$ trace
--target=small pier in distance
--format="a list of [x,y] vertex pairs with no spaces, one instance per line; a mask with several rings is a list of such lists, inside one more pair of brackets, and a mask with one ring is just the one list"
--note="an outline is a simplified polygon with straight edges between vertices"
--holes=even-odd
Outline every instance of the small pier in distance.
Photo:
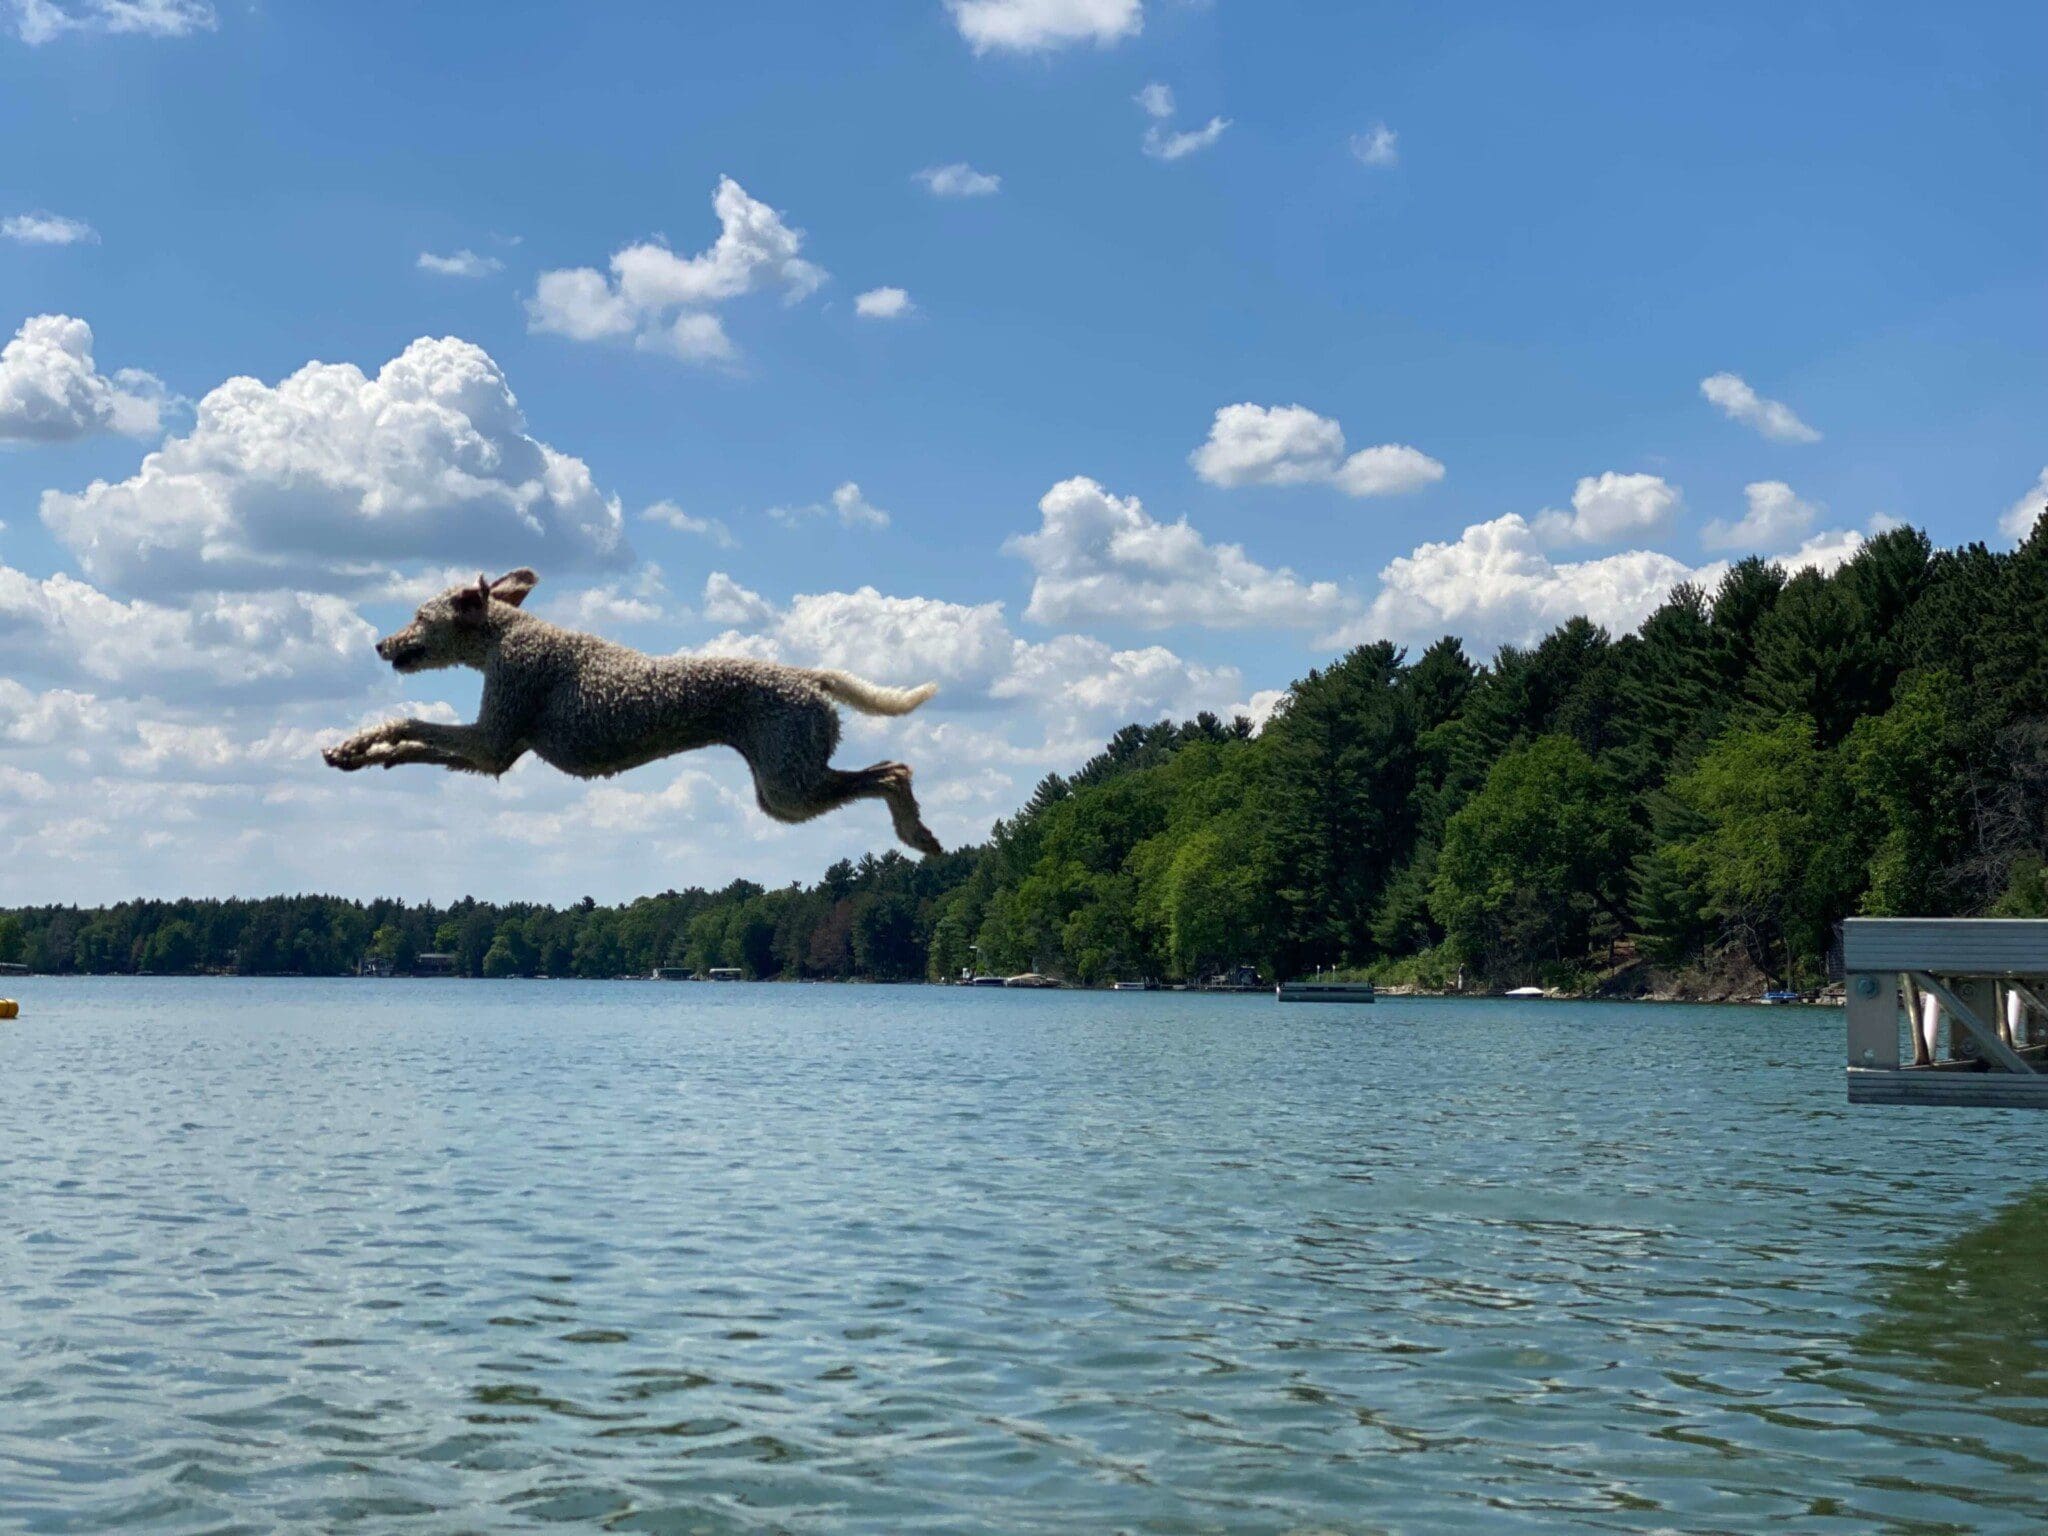
[[1843,923],[1842,962],[1846,994],[1848,1099],[1851,1103],[2048,1108],[2048,919],[1857,919]]

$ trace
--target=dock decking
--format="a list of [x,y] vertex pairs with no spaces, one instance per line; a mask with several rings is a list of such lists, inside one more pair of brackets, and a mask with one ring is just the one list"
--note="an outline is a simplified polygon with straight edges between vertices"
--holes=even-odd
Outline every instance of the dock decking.
[[1848,1097],[1850,1103],[2048,1108],[2048,919],[1849,919],[1843,926],[1842,965],[1846,990]]

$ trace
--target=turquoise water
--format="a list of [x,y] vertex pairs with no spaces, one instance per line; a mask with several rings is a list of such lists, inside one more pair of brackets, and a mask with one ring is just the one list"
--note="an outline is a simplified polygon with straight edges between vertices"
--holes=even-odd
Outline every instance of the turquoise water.
[[0,1529],[57,1532],[401,1531],[948,1532],[2016,1531],[2048,1529],[2048,1123],[2018,1112],[1851,1109],[1843,1101],[1839,1012],[1385,1000],[1373,1008],[1277,1008],[1268,998],[616,983],[26,980],[22,1021],[0,1028]]

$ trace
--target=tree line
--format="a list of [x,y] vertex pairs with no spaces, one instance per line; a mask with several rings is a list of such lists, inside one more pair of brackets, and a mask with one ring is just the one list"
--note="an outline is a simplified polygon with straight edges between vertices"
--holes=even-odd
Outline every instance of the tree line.
[[1364,645],[1298,681],[1264,729],[1213,718],[1125,726],[1077,773],[1051,776],[982,845],[916,864],[894,853],[833,865],[816,884],[665,892],[618,907],[356,902],[314,896],[17,909],[0,915],[0,957],[46,970],[340,974],[372,955],[404,974],[421,952],[447,953],[464,976],[599,976],[732,966],[753,977],[911,979],[1036,969],[1090,984],[1117,978],[1189,979],[1245,961],[1278,978],[1329,966],[1420,984],[1640,985],[1671,976],[1806,984],[1820,979],[1833,926],[1847,915],[2048,915],[2048,534],[2038,529],[2018,550],[1936,549],[1916,529],[1887,531],[1830,574],[1743,560],[1710,591],[1682,585],[1634,632],[1618,638],[1581,617],[1480,663],[1449,637],[1412,656],[1387,641]]

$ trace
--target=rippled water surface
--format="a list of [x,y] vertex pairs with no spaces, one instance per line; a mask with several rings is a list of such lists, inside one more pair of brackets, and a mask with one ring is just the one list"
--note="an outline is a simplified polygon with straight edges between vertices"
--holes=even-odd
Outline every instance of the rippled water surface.
[[513,1531],[571,1527],[686,1532],[2044,1531],[2048,1519],[2048,1118],[2021,1112],[1853,1109],[1842,1101],[1839,1012],[1385,1000],[1373,1008],[1278,1008],[1267,998],[807,987],[452,982],[27,980],[22,1021],[0,1027],[0,1528],[40,1531]]

